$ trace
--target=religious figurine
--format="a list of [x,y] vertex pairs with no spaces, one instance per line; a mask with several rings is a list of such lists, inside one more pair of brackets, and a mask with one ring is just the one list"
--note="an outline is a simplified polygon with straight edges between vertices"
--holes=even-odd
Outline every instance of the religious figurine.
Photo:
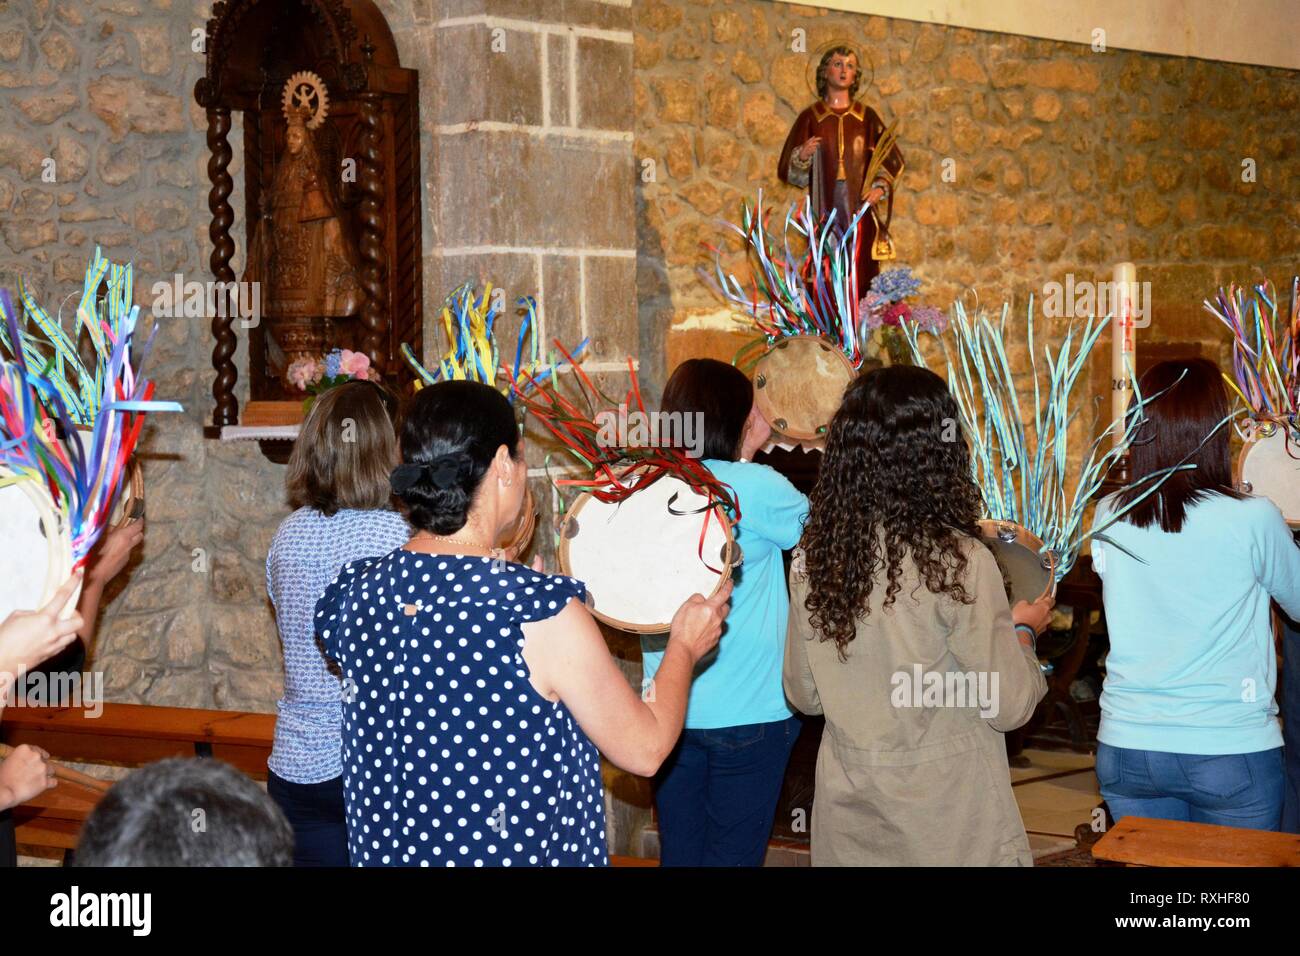
[[[902,154],[887,135],[884,156],[873,164],[873,154],[887,129],[876,111],[856,99],[861,77],[858,55],[848,46],[836,46],[823,53],[816,71],[817,101],[799,114],[789,133],[779,158],[778,175],[784,183],[808,189],[814,211],[822,221],[834,209],[836,226],[843,230],[866,203],[871,207],[859,226],[862,238],[858,259],[858,289],[865,290],[879,270],[879,261],[895,257],[888,231],[894,193],[904,166]],[[877,167],[869,183],[866,174],[872,166]]]
[[261,282],[263,311],[268,321],[268,358],[273,374],[282,379],[294,361],[324,353],[327,320],[356,315],[361,302],[357,260],[344,227],[332,173],[322,168],[314,135],[328,114],[328,95],[322,80],[312,72],[299,72],[290,77],[284,89],[281,107],[287,123],[285,152],[278,163],[270,185],[261,195],[261,215],[253,230],[244,282]]

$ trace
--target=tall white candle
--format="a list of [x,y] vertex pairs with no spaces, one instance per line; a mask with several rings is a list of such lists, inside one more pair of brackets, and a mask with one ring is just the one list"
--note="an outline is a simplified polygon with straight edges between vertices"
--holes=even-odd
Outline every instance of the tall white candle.
[[1136,374],[1135,323],[1134,299],[1137,293],[1136,266],[1130,262],[1120,262],[1114,266],[1111,302],[1113,306],[1112,331],[1112,419],[1115,424],[1113,441],[1115,445],[1123,444],[1124,418],[1133,387],[1131,376]]

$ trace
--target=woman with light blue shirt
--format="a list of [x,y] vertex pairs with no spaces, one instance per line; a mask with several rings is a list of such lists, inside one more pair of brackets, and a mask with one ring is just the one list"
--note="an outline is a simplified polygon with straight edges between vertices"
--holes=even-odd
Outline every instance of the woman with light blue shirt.
[[[741,514],[734,533],[744,559],[736,573],[730,613],[716,652],[702,659],[694,673],[682,738],[654,781],[663,866],[759,866],[763,862],[787,763],[801,726],[785,698],[781,679],[789,601],[782,552],[797,544],[808,509],[808,499],[774,469],[748,460],[766,443],[771,429],[754,408],[752,383],[735,367],[712,359],[690,359],[676,368],[665,389],[662,406],[665,412],[699,416],[695,433],[703,436],[702,448],[694,449],[711,473],[734,491]],[[663,655],[663,638],[642,638],[644,677],[652,682]]]
[[408,524],[391,506],[389,475],[398,457],[394,424],[395,400],[377,384],[362,381],[347,383],[325,391],[316,399],[295,443],[285,476],[289,502],[296,508],[278,527],[266,561],[267,589],[275,611],[285,664],[284,696],[280,698],[272,752],[268,762],[268,792],[288,818],[295,836],[295,866],[349,866],[344,807],[341,726],[344,689],[339,678],[330,672],[315,639],[315,607],[323,592],[347,562],[389,553],[408,541]]
[[[1101,578],[1110,649],[1107,657],[1096,769],[1101,791],[1115,820],[1129,815],[1270,830],[1278,828],[1283,796],[1282,739],[1274,697],[1277,676],[1270,598],[1293,617],[1300,615],[1300,551],[1278,509],[1269,500],[1242,495],[1232,485],[1226,394],[1219,371],[1210,361],[1163,361],[1142,376],[1141,393],[1158,396],[1145,410],[1145,421],[1130,450],[1131,474],[1136,480],[1184,462],[1197,467],[1177,472],[1092,544],[1093,564]],[[1097,524],[1150,486],[1143,484],[1099,504]]]

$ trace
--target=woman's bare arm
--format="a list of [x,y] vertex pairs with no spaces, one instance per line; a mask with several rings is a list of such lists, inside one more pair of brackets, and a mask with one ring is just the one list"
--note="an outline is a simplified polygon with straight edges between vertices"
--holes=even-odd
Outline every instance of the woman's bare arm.
[[659,670],[644,696],[638,696],[616,664],[594,619],[582,604],[572,599],[561,613],[546,620],[523,625],[525,640],[523,655],[532,675],[532,684],[544,697],[561,700],[600,751],[616,765],[636,775],[651,776],[671,751],[682,729],[693,669],[700,658],[716,645],[727,613],[731,587],[730,582],[711,599],[695,595],[681,606],[673,619],[670,637]]

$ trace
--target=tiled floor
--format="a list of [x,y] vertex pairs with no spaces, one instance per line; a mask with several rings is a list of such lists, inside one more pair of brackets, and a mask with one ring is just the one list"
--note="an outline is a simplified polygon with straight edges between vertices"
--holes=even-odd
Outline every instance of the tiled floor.
[[1095,759],[1093,755],[1054,751],[1026,750],[1023,755],[1031,761],[1031,767],[1011,769],[1013,789],[1035,858],[1070,849],[1076,845],[1074,829],[1081,823],[1091,823],[1094,809],[1102,802],[1093,770]]
[[[1075,829],[1080,823],[1091,823],[1094,808],[1101,802],[1094,771],[1095,758],[1091,755],[1057,751],[1025,750],[1023,755],[1031,762],[1029,767],[1011,769],[1012,785],[1035,859],[1073,849],[1076,845]],[[808,866],[810,861],[806,844],[773,840],[765,861],[765,866]],[[642,852],[644,856],[658,856],[658,835],[652,827],[644,833]]]

